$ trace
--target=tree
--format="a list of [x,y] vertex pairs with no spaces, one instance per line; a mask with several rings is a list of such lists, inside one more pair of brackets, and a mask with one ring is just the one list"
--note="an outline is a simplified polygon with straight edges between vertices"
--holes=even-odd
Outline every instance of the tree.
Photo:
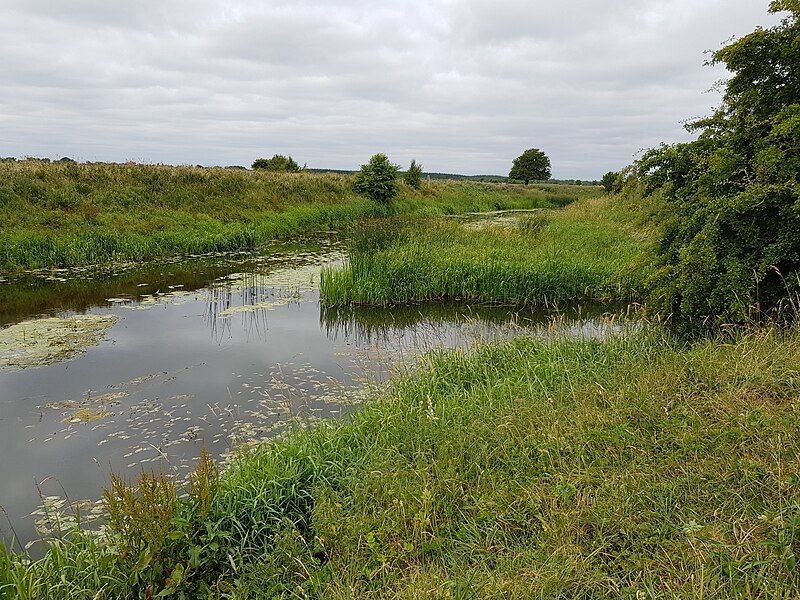
[[617,172],[610,171],[603,176],[601,182],[606,192],[611,193],[614,189],[618,174]]
[[254,161],[252,165],[252,169],[261,169],[274,172],[299,172],[301,169],[291,156],[287,157],[282,155],[277,154],[269,159],[261,158]]
[[712,63],[724,65],[732,75],[726,86],[721,106],[711,116],[689,125],[690,130],[701,132],[696,141],[649,150],[636,166],[640,177],[668,216],[659,248],[658,267],[652,279],[650,306],[683,320],[693,322],[730,323],[771,314],[783,304],[790,304],[797,292],[800,263],[800,133],[800,0],[772,1],[770,12],[790,12],[779,25],[768,29],[759,28],[715,52]]
[[509,179],[522,180],[526,185],[532,180],[548,180],[551,175],[551,165],[550,160],[545,153],[538,149],[529,149],[513,161],[513,165],[509,175]]
[[415,160],[412,160],[409,168],[403,176],[405,182],[411,187],[415,189],[419,189],[421,185],[423,170],[422,165],[417,164]]
[[361,166],[360,170],[355,176],[353,188],[357,193],[363,194],[374,200],[387,204],[392,200],[397,193],[397,178],[399,167],[391,163],[386,155],[381,153],[373,155],[367,164]]

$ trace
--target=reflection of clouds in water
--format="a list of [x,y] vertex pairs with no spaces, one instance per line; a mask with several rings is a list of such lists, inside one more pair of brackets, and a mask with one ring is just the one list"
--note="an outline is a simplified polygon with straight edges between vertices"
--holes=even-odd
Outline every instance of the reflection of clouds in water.
[[273,261],[259,268],[270,269],[264,272],[237,272],[218,278],[206,291],[207,296],[206,321],[215,340],[232,337],[232,320],[237,317],[248,340],[266,340],[268,326],[267,311],[308,300],[309,294],[318,290],[320,274],[324,267],[342,260],[342,254],[338,252],[303,253],[289,260]]
[[[203,446],[223,460],[233,449],[282,435],[296,427],[311,427],[321,419],[346,415],[395,373],[409,373],[426,350],[447,347],[469,348],[481,341],[525,335],[605,336],[619,325],[601,318],[602,309],[564,310],[560,319],[552,317],[559,312],[445,304],[387,309],[328,310],[318,307],[318,275],[323,263],[339,260],[335,246],[323,252],[288,255],[223,257],[224,265],[204,263],[205,275],[194,271],[164,279],[127,274],[135,285],[150,281],[133,295],[128,288],[105,289],[97,307],[122,317],[112,336],[117,336],[113,351],[97,351],[89,361],[74,361],[68,371],[44,368],[40,378],[0,381],[15,385],[14,406],[19,412],[8,415],[5,423],[27,421],[21,442],[5,440],[7,455],[28,454],[35,468],[64,478],[73,498],[94,497],[110,466],[120,473],[134,475],[142,466],[184,477]],[[19,486],[26,474],[7,461],[0,465],[0,475]],[[16,499],[15,514],[28,513],[38,502]],[[32,403],[21,396],[36,396],[42,413],[31,416]],[[124,300],[107,309],[107,298]],[[95,463],[97,470],[86,474],[86,464]]]

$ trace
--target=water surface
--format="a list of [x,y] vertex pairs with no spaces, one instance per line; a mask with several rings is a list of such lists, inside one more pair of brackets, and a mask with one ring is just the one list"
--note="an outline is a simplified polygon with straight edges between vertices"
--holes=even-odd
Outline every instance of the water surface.
[[[111,470],[133,476],[141,467],[185,474],[203,446],[221,458],[236,444],[252,443],[284,431],[289,426],[342,415],[358,406],[369,390],[425,350],[436,347],[466,347],[478,340],[512,336],[524,332],[548,336],[552,312],[449,304],[374,310],[321,310],[316,283],[321,265],[336,264],[343,257],[336,239],[314,239],[273,245],[259,252],[199,257],[142,266],[126,265],[98,271],[90,269],[38,272],[0,280],[0,326],[8,327],[25,320],[47,316],[114,315],[117,319],[102,341],[69,360],[26,369],[0,369],[0,503],[11,523],[0,524],[7,540],[12,529],[23,543],[37,538],[36,518],[30,515],[46,499],[69,503],[98,498]],[[608,326],[599,307],[587,310],[568,309],[559,326],[575,333],[601,335]]]

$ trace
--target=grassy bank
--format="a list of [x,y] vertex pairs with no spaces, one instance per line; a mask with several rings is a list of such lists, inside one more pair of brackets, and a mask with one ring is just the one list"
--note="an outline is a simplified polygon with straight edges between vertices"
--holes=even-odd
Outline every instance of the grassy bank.
[[800,336],[757,330],[734,338],[719,338],[684,347],[652,332],[600,341],[557,340],[547,343],[526,339],[486,346],[471,355],[454,352],[431,355],[416,376],[397,382],[391,391],[367,404],[350,424],[330,423],[255,450],[218,476],[209,463],[202,463],[187,496],[178,501],[171,483],[148,478],[137,492],[120,487],[109,496],[114,532],[104,545],[87,535],[54,546],[44,559],[30,564],[0,553],[0,584],[7,598],[138,598],[182,592],[188,597],[273,598],[369,598],[694,597],[698,598],[793,597],[800,593],[796,554],[800,538],[798,393],[800,389]]
[[[105,164],[50,164],[26,162],[22,163],[0,163],[0,272],[51,266],[74,266],[122,260],[144,260],[159,257],[254,248],[267,240],[318,230],[344,227],[365,216],[385,214],[385,209],[353,193],[349,177],[327,174],[280,174],[229,169]],[[403,186],[394,208],[402,214],[427,215],[558,205],[582,195],[596,193],[593,188],[562,186],[529,187],[442,181],[424,184],[420,191]]]
[[343,267],[325,271],[321,283],[322,300],[329,305],[385,305],[444,299],[497,302],[534,303],[580,299],[633,299],[642,289],[648,263],[652,237],[646,225],[632,220],[635,212],[623,198],[585,199],[571,204],[563,211],[549,211],[523,217],[502,226],[483,226],[451,220],[397,221],[392,229],[385,223],[360,230],[351,246],[348,263]]

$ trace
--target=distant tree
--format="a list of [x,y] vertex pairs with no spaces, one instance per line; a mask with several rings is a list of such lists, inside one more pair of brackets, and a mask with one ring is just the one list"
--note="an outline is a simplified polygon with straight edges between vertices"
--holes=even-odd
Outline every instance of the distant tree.
[[509,175],[509,179],[519,180],[523,181],[526,185],[533,180],[548,180],[551,175],[551,165],[550,160],[545,153],[538,149],[529,149],[513,161],[513,165]]
[[606,192],[611,193],[614,189],[618,174],[617,172],[610,171],[604,175],[601,182]]
[[269,159],[261,158],[254,161],[252,165],[252,169],[261,169],[274,172],[299,172],[301,169],[297,162],[290,156],[288,157],[277,154]]
[[353,188],[356,192],[363,194],[377,201],[388,204],[397,193],[397,178],[399,167],[391,163],[385,154],[380,153],[374,155],[367,164],[361,166],[360,172],[356,173]]
[[65,156],[58,160],[58,162],[65,163],[73,163],[77,162],[75,160]]
[[412,160],[409,168],[403,176],[405,182],[411,187],[415,189],[419,189],[421,185],[423,170],[422,165],[417,164],[415,160]]

